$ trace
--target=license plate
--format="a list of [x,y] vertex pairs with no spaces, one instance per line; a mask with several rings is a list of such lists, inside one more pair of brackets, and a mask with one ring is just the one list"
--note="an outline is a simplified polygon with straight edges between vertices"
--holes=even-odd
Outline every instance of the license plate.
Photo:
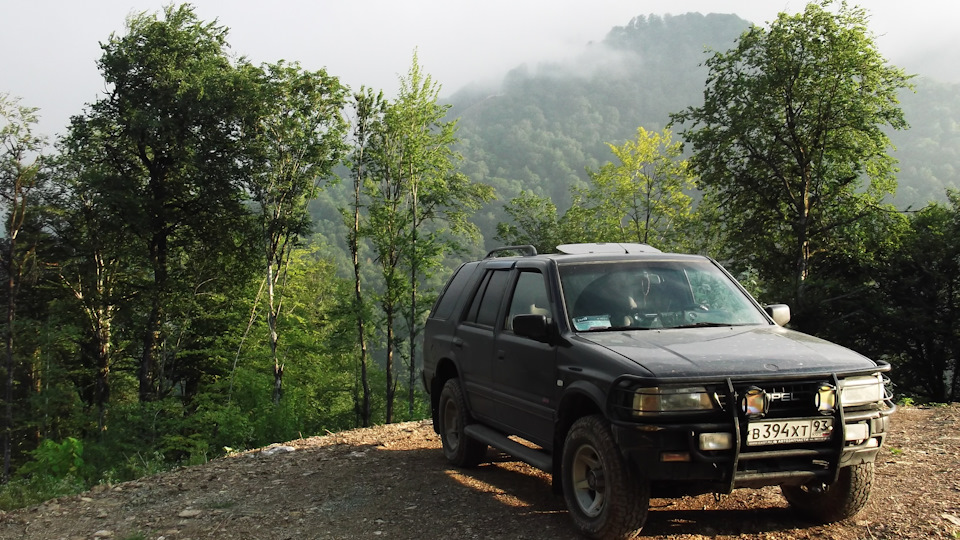
[[833,418],[817,418],[815,419],[788,420],[751,422],[748,426],[746,445],[752,446],[795,443],[826,440],[830,438],[833,428]]

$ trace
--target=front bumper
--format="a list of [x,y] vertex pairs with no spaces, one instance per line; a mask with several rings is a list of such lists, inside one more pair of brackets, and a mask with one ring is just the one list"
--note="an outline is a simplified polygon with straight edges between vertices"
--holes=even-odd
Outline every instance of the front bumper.
[[[639,473],[652,482],[669,482],[672,488],[685,494],[713,493],[728,493],[735,488],[804,483],[815,481],[829,484],[836,480],[839,469],[856,464],[873,462],[887,434],[890,416],[895,410],[895,406],[879,410],[839,413],[833,425],[844,429],[835,429],[828,440],[765,446],[749,446],[745,443],[748,420],[734,414],[720,421],[660,423],[613,422],[613,434],[623,454],[637,469]],[[700,434],[728,433],[732,441],[731,448],[723,450],[701,450]],[[848,440],[866,434],[865,438]]]

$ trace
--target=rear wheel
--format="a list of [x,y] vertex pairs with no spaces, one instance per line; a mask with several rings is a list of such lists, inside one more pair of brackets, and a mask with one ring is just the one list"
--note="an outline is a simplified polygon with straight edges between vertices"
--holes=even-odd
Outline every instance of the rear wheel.
[[562,463],[562,481],[564,497],[570,514],[581,534],[593,538],[632,538],[639,533],[647,516],[649,500],[649,485],[635,473],[621,455],[606,421],[601,415],[583,417],[574,423],[567,435],[563,450]]
[[842,468],[835,483],[830,484],[812,483],[799,486],[781,486],[782,493],[791,507],[799,514],[805,518],[818,523],[830,523],[850,518],[861,510],[867,503],[872,486],[874,467],[872,462]]
[[458,379],[454,378],[447,381],[442,389],[439,401],[440,429],[443,451],[447,459],[455,465],[462,467],[474,467],[482,461],[486,453],[487,445],[475,440],[464,433],[464,429],[471,421],[461,387]]

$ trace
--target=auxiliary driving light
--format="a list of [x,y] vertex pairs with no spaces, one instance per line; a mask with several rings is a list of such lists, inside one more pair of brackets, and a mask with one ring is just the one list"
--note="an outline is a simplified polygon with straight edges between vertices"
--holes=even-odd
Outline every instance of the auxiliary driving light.
[[701,433],[699,436],[699,447],[701,451],[715,451],[728,450],[733,448],[733,435],[730,433]]
[[816,406],[819,412],[826,414],[831,413],[836,409],[837,396],[836,387],[829,383],[824,382],[819,385],[815,399]]
[[748,389],[741,400],[741,408],[747,417],[762,417],[768,412],[769,404],[769,398],[765,391],[755,386]]

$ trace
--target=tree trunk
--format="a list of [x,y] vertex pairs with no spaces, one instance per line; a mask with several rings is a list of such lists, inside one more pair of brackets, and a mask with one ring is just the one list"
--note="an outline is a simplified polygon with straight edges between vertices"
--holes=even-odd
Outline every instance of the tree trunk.
[[156,396],[153,374],[155,367],[158,347],[160,339],[160,329],[162,316],[159,298],[154,298],[152,304],[149,316],[144,329],[142,343],[143,349],[138,373],[139,387],[139,402],[145,402],[153,401]]
[[158,363],[163,317],[163,304],[164,292],[167,287],[167,240],[165,235],[159,233],[152,244],[154,280],[152,294],[150,311],[143,331],[141,360],[138,374],[139,384],[139,399],[142,403],[155,400],[158,396],[155,378],[155,372],[158,367]]
[[3,483],[7,483],[10,477],[11,467],[11,456],[13,429],[13,398],[14,376],[14,331],[13,326],[15,315],[15,294],[16,290],[14,257],[16,242],[16,232],[11,230],[6,257],[6,270],[8,274],[7,287],[7,306],[5,336],[5,345],[6,349],[5,362],[6,379],[5,384],[5,409],[4,414],[5,422],[3,455]]
[[371,423],[371,391],[369,383],[365,312],[363,300],[360,261],[359,255],[361,231],[361,195],[365,172],[365,154],[369,141],[371,124],[377,116],[377,106],[380,102],[380,98],[376,98],[369,92],[362,92],[354,95],[357,114],[357,120],[354,133],[357,148],[354,158],[354,214],[351,234],[349,240],[354,271],[354,305],[358,342],[360,351],[359,366],[359,376],[360,396],[354,395],[355,404],[361,426],[368,427]]
[[[267,318],[269,334],[271,355],[274,364],[273,369],[274,378],[273,391],[273,400],[274,404],[279,404],[282,397],[282,385],[283,365],[279,362],[278,351],[277,312],[275,301],[275,286],[274,263],[275,255],[268,255],[267,260],[268,315]],[[271,245],[269,238],[268,245]]]
[[385,423],[389,424],[393,422],[393,410],[395,393],[396,389],[395,387],[393,367],[394,367],[394,315],[393,305],[385,306],[386,326],[386,402]]
[[150,171],[151,194],[152,198],[151,204],[155,206],[150,224],[152,231],[149,248],[150,256],[154,278],[150,311],[143,333],[142,343],[143,347],[140,366],[138,374],[139,382],[139,401],[144,402],[152,401],[159,396],[154,377],[158,364],[162,325],[164,316],[164,307],[168,286],[168,241],[167,222],[164,212],[163,206],[167,200],[165,181],[163,174],[155,169],[155,165],[146,159],[142,158]]
[[98,431],[102,433],[106,431],[107,424],[106,419],[106,406],[109,401],[110,391],[109,379],[110,363],[110,324],[109,320],[101,320],[98,326],[100,327],[97,333],[98,346],[97,350],[98,358],[98,367],[95,391],[95,399],[98,415]]
[[365,337],[365,320],[363,310],[363,304],[361,284],[361,274],[359,256],[360,217],[360,184],[358,171],[358,177],[355,181],[355,188],[354,223],[350,241],[350,248],[352,253],[354,273],[355,312],[360,352],[359,366],[360,370],[360,382],[362,395],[360,396],[359,413],[361,427],[369,427],[371,419],[370,402],[370,389],[367,370],[367,345]]
[[408,414],[411,419],[414,413],[416,376],[416,352],[417,322],[418,268],[419,258],[417,252],[418,230],[418,201],[417,182],[412,182],[412,213],[410,259],[410,267],[411,277],[409,339],[409,369],[408,392]]
[[95,357],[96,370],[93,403],[97,411],[98,432],[102,433],[106,431],[107,406],[110,395],[109,375],[111,367],[112,342],[112,321],[115,307],[109,304],[110,288],[110,270],[101,252],[94,250],[92,257],[95,263],[94,284],[92,288],[92,294],[88,297],[84,292],[82,276],[78,276],[78,284],[72,284],[61,274],[61,280],[69,287],[80,304],[87,319],[88,330],[91,336]]

